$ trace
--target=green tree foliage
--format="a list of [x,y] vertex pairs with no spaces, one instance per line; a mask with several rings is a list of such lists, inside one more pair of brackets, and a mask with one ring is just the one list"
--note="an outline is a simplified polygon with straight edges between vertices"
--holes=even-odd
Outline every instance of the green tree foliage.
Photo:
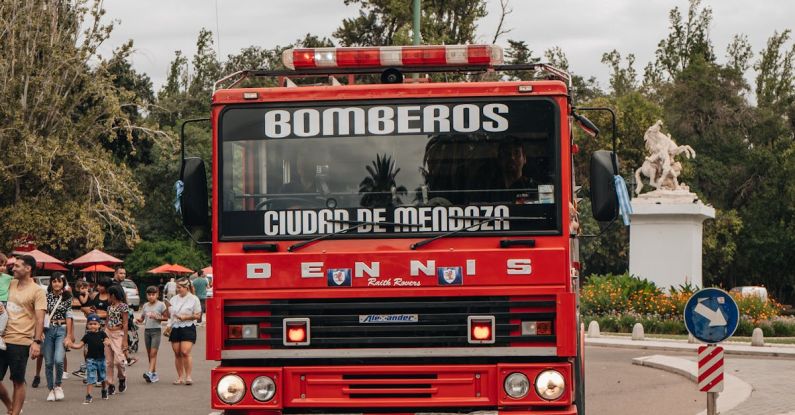
[[124,107],[131,95],[114,83],[116,64],[98,57],[97,50],[110,34],[113,26],[102,23],[103,12],[98,1],[44,2],[11,0],[0,3],[0,143],[0,193],[7,196],[0,200],[0,215],[3,219],[0,238],[6,250],[22,237],[47,249],[82,250],[88,247],[101,247],[111,240],[127,246],[135,243],[139,236],[132,215],[143,203],[143,197],[129,168],[101,143],[132,136],[136,121]]
[[668,37],[660,41],[656,53],[656,64],[663,73],[670,79],[674,79],[689,66],[693,60],[698,59],[707,62],[715,62],[713,47],[709,38],[709,29],[712,19],[712,10],[708,7],[701,8],[701,0],[690,0],[686,20],[684,20],[681,12],[677,6],[669,12],[670,30]]
[[[344,19],[341,25],[332,35],[339,40],[342,46],[373,46],[406,45],[411,44],[412,10],[409,2],[402,0],[345,0],[345,4],[360,7],[359,17]],[[421,24],[422,42],[426,44],[462,44],[473,43],[476,35],[477,21],[487,15],[485,0],[425,0],[421,2],[422,11]]]
[[161,240],[159,241],[143,241],[137,245],[130,255],[125,259],[125,265],[128,275],[132,276],[137,279],[149,277],[153,278],[152,274],[147,274],[147,271],[165,263],[182,265],[194,270],[198,270],[209,265],[210,261],[208,255],[193,244],[180,240]]

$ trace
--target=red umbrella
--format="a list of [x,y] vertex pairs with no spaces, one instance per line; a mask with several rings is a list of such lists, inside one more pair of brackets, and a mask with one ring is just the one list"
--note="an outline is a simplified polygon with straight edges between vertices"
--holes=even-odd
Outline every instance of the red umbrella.
[[123,263],[123,261],[110,255],[103,252],[97,249],[95,249],[70,262],[69,264],[75,266],[104,265],[108,265],[119,264]]
[[107,273],[113,273],[115,270],[109,267],[99,264],[101,265],[94,265],[81,269],[80,272]]
[[37,268],[41,269],[50,270],[59,270],[66,271],[66,268],[63,267],[64,262],[56,258],[37,249],[29,251],[20,251],[16,250],[12,252],[12,255],[20,256],[25,255],[30,255],[36,260]]
[[203,268],[202,271],[205,275],[211,275],[213,274],[213,270],[212,266],[210,266]]

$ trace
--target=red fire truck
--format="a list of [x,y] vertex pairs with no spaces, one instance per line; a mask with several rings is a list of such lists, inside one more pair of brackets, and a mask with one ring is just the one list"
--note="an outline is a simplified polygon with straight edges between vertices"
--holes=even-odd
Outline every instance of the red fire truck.
[[[490,45],[291,49],[282,55],[287,71],[244,71],[219,81],[212,100],[212,251],[215,296],[207,304],[207,358],[220,363],[212,372],[211,407],[229,414],[399,413],[582,414],[584,406],[583,344],[578,309],[577,249],[572,125],[576,123],[593,132],[597,128],[572,107],[569,74],[545,64],[503,65],[501,48]],[[207,223],[207,186],[203,161],[182,156],[182,218],[188,226]],[[607,219],[617,211],[610,183],[614,169],[613,152],[593,156],[602,191],[594,197],[597,218]],[[245,79],[272,79],[273,87],[236,87]],[[516,71],[536,72],[533,81],[509,80]]]

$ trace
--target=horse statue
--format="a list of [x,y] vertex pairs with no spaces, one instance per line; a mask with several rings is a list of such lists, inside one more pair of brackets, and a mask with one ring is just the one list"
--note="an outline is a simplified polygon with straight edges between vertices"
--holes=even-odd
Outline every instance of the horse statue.
[[683,169],[680,162],[675,161],[675,157],[684,153],[687,158],[695,158],[695,151],[688,145],[677,146],[670,134],[661,133],[662,121],[658,120],[655,124],[648,128],[644,135],[645,150],[651,155],[645,157],[644,162],[635,172],[636,186],[635,193],[639,194],[644,185],[641,174],[649,178],[649,184],[657,190],[678,190],[684,187],[684,183],[679,184],[678,177]]

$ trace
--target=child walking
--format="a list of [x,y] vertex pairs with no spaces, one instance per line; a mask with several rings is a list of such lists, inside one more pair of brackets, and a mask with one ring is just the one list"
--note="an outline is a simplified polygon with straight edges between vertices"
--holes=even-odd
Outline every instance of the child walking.
[[87,393],[83,404],[90,404],[93,400],[91,393],[93,386],[98,382],[102,383],[101,395],[103,400],[107,400],[108,396],[105,365],[105,347],[110,345],[110,341],[104,331],[100,331],[100,318],[95,314],[89,314],[87,317],[87,331],[79,343],[70,343],[69,347],[76,349],[80,349],[87,345],[86,364],[86,381]]
[[145,345],[149,360],[149,370],[142,375],[147,383],[154,383],[159,381],[159,377],[156,370],[157,357],[161,336],[161,322],[168,320],[169,314],[166,305],[162,302],[158,300],[159,295],[158,288],[154,286],[150,286],[146,289],[147,301],[142,307],[141,317],[136,320],[140,324],[145,323],[144,335]]

